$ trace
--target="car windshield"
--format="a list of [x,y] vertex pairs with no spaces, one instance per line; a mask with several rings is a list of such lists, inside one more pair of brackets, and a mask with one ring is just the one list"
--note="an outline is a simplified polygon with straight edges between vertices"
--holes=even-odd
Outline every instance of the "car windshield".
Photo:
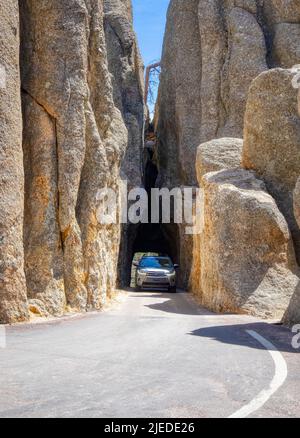
[[139,267],[146,268],[171,268],[174,266],[173,265],[170,259],[166,257],[146,257],[148,258],[143,258],[140,262]]

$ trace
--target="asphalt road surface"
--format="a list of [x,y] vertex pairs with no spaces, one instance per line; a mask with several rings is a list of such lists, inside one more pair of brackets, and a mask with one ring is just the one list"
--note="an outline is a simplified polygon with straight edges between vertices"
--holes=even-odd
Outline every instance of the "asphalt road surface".
[[109,310],[101,313],[95,313],[38,324],[28,324],[6,328],[6,348],[2,337],[0,344],[0,417],[212,417],[300,417],[300,351],[291,347],[292,333],[288,329],[247,316],[217,315],[200,308],[187,293],[174,294],[130,291],[122,293],[119,303]]

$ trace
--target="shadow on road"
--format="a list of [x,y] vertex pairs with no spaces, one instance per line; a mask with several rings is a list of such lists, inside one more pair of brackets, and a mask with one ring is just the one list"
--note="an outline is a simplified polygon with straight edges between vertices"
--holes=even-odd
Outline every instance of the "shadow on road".
[[[201,309],[194,308],[191,306],[186,305],[186,306],[181,305],[180,307],[176,306],[176,302],[173,302],[175,301],[171,299],[169,300],[161,303],[157,303],[144,306],[150,309],[158,311],[171,313],[181,315],[199,315],[197,316],[206,315],[213,316],[217,314],[212,313],[205,309]],[[165,296],[161,296],[161,298],[165,298]]]
[[207,327],[198,329],[191,332],[189,335],[204,337],[227,344],[243,346],[256,349],[266,349],[262,345],[245,331],[249,330],[255,331],[259,334],[275,345],[274,346],[281,352],[296,353],[300,354],[300,349],[294,349],[292,346],[292,339],[295,334],[291,332],[288,328],[264,322],[255,322],[253,323],[237,324]]
[[188,293],[181,292],[174,294],[166,292],[152,292],[151,290],[150,294],[144,293],[136,293],[135,297],[148,298],[156,298],[160,300],[166,299],[162,301],[152,304],[146,304],[145,307],[157,311],[175,314],[182,315],[215,316],[216,314],[206,309],[202,308],[194,303],[189,301],[182,297]]

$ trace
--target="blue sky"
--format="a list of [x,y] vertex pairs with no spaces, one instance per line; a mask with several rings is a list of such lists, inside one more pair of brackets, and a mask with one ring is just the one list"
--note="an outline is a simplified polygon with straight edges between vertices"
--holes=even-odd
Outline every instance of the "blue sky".
[[[155,61],[160,60],[165,29],[167,10],[170,0],[132,0],[134,20],[134,27],[137,34],[140,50],[145,66],[146,66]],[[150,111],[150,117],[154,116],[154,107],[153,103],[148,102],[148,106]],[[157,99],[157,90],[153,89],[154,99]]]
[[138,38],[140,48],[143,59],[146,66],[152,62],[160,59],[164,33],[167,8],[169,4],[169,0],[132,0],[134,17],[134,25]]

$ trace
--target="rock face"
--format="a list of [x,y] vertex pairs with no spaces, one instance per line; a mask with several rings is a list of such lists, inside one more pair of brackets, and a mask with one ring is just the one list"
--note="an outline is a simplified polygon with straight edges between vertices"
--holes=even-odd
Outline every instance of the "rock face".
[[227,169],[239,168],[241,166],[241,162],[243,145],[243,140],[232,138],[223,138],[221,139],[215,139],[209,142],[201,144],[197,149],[196,168],[197,177],[200,187],[202,178],[207,173]]
[[158,130],[159,140],[158,154],[162,186],[178,186],[180,182],[187,185],[193,182],[194,178],[195,149],[199,144],[200,135],[201,97],[201,50],[199,42],[200,36],[197,10],[198,6],[198,0],[183,1],[179,0],[172,0],[169,7],[162,59],[162,72],[160,81],[159,114]]
[[133,30],[133,22],[131,0],[104,0],[104,20],[109,69],[112,75],[113,95],[115,104],[122,114],[128,130],[128,141],[126,151],[121,164],[121,172],[122,178],[126,179],[131,187],[136,187],[141,186],[141,177],[144,125],[146,110],[144,103],[144,85],[143,74],[144,70],[137,43],[135,34]]
[[[121,112],[128,131],[128,139],[124,156],[121,162],[121,178],[127,182],[129,190],[133,188],[142,186],[142,161],[144,142],[144,129],[146,110],[144,103],[144,83],[143,74],[144,70],[133,28],[132,6],[130,0],[104,0],[104,22],[109,69],[112,75],[114,103]],[[127,285],[131,270],[131,262],[132,244],[134,240],[134,229],[133,234],[130,226],[124,224],[122,228],[118,275],[119,285]]]
[[279,66],[285,68],[290,68],[295,64],[299,64],[299,39],[300,17],[300,6],[298,0],[287,0],[283,2],[280,0],[272,0],[263,2],[262,9],[265,23],[268,28],[269,53],[268,60],[271,67]]
[[259,76],[253,83],[250,89],[245,118],[245,131],[243,155],[243,166],[248,169],[254,169],[265,182],[270,193],[275,199],[281,211],[285,215],[294,239],[298,259],[300,262],[300,230],[295,218],[293,204],[293,192],[300,173],[300,119],[298,112],[297,92],[292,85],[294,74],[293,70],[274,69]]
[[[51,314],[59,314],[64,311],[65,303],[73,309],[100,308],[114,286],[119,240],[119,229],[117,225],[109,228],[98,224],[96,217],[97,191],[103,187],[118,188],[119,170],[127,139],[127,135],[120,113],[114,106],[110,76],[108,71],[101,2],[95,1],[69,0],[62,5],[59,1],[45,0],[38,2],[27,0],[22,3],[22,76],[24,119],[24,142],[26,177],[25,244],[26,274],[29,297],[42,300]],[[49,44],[49,35],[53,36]]]
[[[119,193],[121,179],[127,179],[130,185],[141,185],[141,163],[144,123],[143,82],[143,70],[132,25],[131,1],[100,0],[42,0],[38,2],[31,0],[18,1],[10,0],[0,4],[1,36],[0,57],[0,157],[1,161],[0,178],[1,195],[0,228],[0,322],[13,322],[28,319],[30,312],[44,316],[60,316],[66,311],[82,311],[101,308],[116,287],[121,230],[119,224],[103,225],[98,222],[98,191],[107,187]],[[21,18],[21,38],[19,38],[19,13]],[[22,88],[22,111],[20,90]],[[19,63],[19,45],[21,49]]]
[[[300,173],[300,133],[297,109],[297,93],[291,84],[295,74],[293,66],[300,63],[300,5],[298,1],[223,0],[170,0],[162,59],[162,71],[155,122],[158,136],[157,157],[159,172],[159,185],[170,187],[200,185],[204,190],[205,199],[201,234],[193,237],[192,270],[181,262],[185,272],[180,276],[189,278],[190,289],[201,295],[203,303],[214,309],[245,312],[265,317],[282,317],[292,296],[297,296],[298,275],[293,244],[300,262],[300,239],[296,188],[294,205],[293,192]],[[179,233],[178,247],[181,259],[190,259],[191,240]],[[252,173],[238,167],[254,170],[260,180]],[[216,175],[210,171],[221,171]]]
[[265,189],[264,183],[256,178],[251,172],[240,169],[206,174],[202,179],[204,190],[204,226],[200,239],[200,249],[201,265],[200,280],[201,300],[204,305],[216,311],[248,313],[256,316],[278,318],[282,317],[298,285],[297,267],[290,233],[285,219],[278,209],[275,202]]
[[300,35],[299,4],[296,0],[288,3],[275,0],[264,2],[257,0],[214,0],[210,1],[200,0],[172,0],[169,7],[162,60],[162,71],[157,113],[159,117],[157,125],[159,140],[158,154],[162,185],[171,186],[196,184],[194,164],[198,145],[216,138],[229,137],[243,138],[243,121],[248,91],[252,80],[264,71],[277,66],[288,68],[300,63]]
[[[300,5],[298,0],[184,0],[171,0],[169,9],[163,53],[161,82],[155,120],[159,142],[155,149],[152,137],[147,149],[143,151],[145,114],[142,64],[133,28],[131,1],[127,0],[5,0],[0,5],[0,324],[28,320],[30,313],[46,317],[62,315],[65,311],[82,311],[101,308],[113,293],[117,282],[126,283],[138,227],[100,224],[97,215],[99,190],[105,187],[119,192],[121,180],[127,180],[129,188],[145,185],[150,188],[158,176],[159,185],[172,188],[200,184],[204,192],[200,235],[186,235],[185,224],[170,224],[161,228],[168,247],[181,264],[180,287],[190,286],[200,297],[203,305],[217,311],[242,312],[264,317],[284,318],[286,324],[300,322],[300,283],[294,248],[300,261],[300,122],[296,90],[292,85],[296,73],[292,66],[300,63]],[[142,172],[144,154],[153,166]],[[21,18],[21,38],[19,38],[19,13]]]
[[[231,170],[240,168],[242,155],[243,141],[244,140],[232,138],[224,138],[220,139],[215,139],[200,145],[197,150],[196,171],[199,186],[203,189],[202,179],[207,173],[231,169]],[[198,230],[199,234],[192,235],[192,243],[186,247],[186,242],[181,240],[182,253],[190,253],[190,246],[193,246],[192,259],[192,265],[190,270],[188,270],[188,277],[185,285],[188,285],[189,290],[197,296],[201,293],[202,288],[201,281],[201,232],[203,229],[204,218],[203,209],[200,213],[201,217],[198,226]],[[200,208],[204,208],[204,198],[200,207]]]
[[17,0],[8,0],[0,2],[0,138],[0,322],[7,323],[22,321],[28,318],[26,302],[26,289],[23,258],[23,220],[24,180],[22,146],[22,125],[20,92],[19,57],[19,17]]
[[300,227],[300,178],[299,176],[294,192],[294,207],[295,217],[299,227]]
[[[292,326],[300,323],[300,281],[298,287],[292,298],[289,306],[284,316],[283,321],[284,325]],[[293,197],[294,201],[294,215],[299,227],[300,227],[300,177],[299,177],[295,188]]]

